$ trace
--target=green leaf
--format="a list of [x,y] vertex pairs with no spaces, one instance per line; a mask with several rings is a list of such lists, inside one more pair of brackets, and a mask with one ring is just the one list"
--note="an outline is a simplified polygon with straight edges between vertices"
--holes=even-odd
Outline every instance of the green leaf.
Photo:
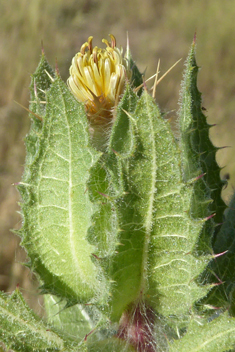
[[134,93],[129,85],[127,85],[124,95],[117,109],[117,117],[114,122],[111,133],[109,143],[109,149],[116,153],[124,159],[132,155],[133,155],[136,146],[135,141],[133,128],[133,123],[131,119],[130,115],[135,109],[137,101],[137,97]]
[[209,352],[213,352],[217,351],[221,352],[231,350],[235,345],[235,319],[230,317],[227,313],[222,314],[222,315],[208,323],[202,324],[194,320],[191,323],[186,334],[180,339],[174,342],[170,347],[169,352]]
[[[66,345],[64,341],[57,333],[52,331],[51,327],[38,318],[26,304],[20,292],[17,289],[10,297],[0,292],[0,340],[10,349],[17,351],[32,352],[30,351],[47,352],[58,351],[63,349]],[[66,351],[70,351],[69,347]]]
[[205,302],[214,306],[221,307],[228,307],[230,312],[234,317],[235,313],[235,293],[234,289],[235,279],[235,274],[234,270],[235,264],[235,194],[230,203],[228,208],[225,213],[225,217],[223,223],[217,236],[215,241],[214,248],[215,254],[219,255],[210,263],[209,270],[211,274],[208,280],[212,285],[215,284],[214,288],[212,290],[206,299]]
[[88,233],[89,242],[96,246],[96,251],[95,253],[98,257],[103,258],[113,254],[117,244],[117,234],[118,228],[117,217],[114,205],[112,199],[117,197],[123,193],[123,186],[124,188],[122,177],[121,162],[117,162],[115,154],[119,154],[122,159],[127,157],[133,153],[135,148],[133,136],[133,132],[128,130],[133,128],[130,120],[125,111],[129,111],[131,113],[135,108],[137,98],[130,87],[128,86],[117,108],[117,115],[111,133],[109,143],[109,149],[111,149],[111,154],[105,152],[102,156],[92,168],[90,174],[90,178],[88,182],[88,187],[91,200],[97,204],[97,211],[92,218],[92,225]]
[[[113,128],[112,146],[115,138],[119,139],[121,133],[124,137],[123,146],[126,140],[136,140],[131,145],[136,145],[134,152],[128,154],[124,148],[125,153],[115,153],[112,149],[109,153],[110,157],[106,159],[106,165],[115,184],[117,178],[121,179],[119,190],[113,198],[111,192],[109,193],[113,206],[117,213],[118,225],[118,239],[119,243],[111,261],[112,294],[110,302],[112,309],[112,319],[118,320],[122,312],[132,303],[142,299],[146,300],[160,313],[166,316],[170,314],[187,314],[194,301],[201,297],[207,292],[206,288],[199,287],[195,282],[196,277],[201,273],[208,261],[207,258],[194,257],[192,252],[204,222],[191,219],[189,212],[191,203],[192,185],[184,185],[181,178],[180,159],[180,153],[169,125],[161,116],[158,108],[148,93],[144,92],[138,102],[134,113],[126,113],[126,119],[131,120],[125,125],[128,131],[116,132]],[[116,124],[124,117],[120,114],[116,119]],[[110,168],[110,159],[115,161]],[[117,165],[115,174],[113,165]],[[134,135],[132,137],[128,136],[128,132]]]
[[201,94],[197,88],[197,77],[199,68],[196,63],[195,56],[195,42],[193,42],[187,59],[181,93],[179,117],[180,128],[181,134],[180,145],[182,152],[182,162],[184,179],[186,182],[199,177],[194,184],[194,198],[192,203],[191,212],[193,217],[205,218],[213,214],[215,215],[214,218],[206,222],[201,237],[200,244],[198,244],[198,250],[210,252],[212,237],[215,230],[217,233],[222,222],[223,213],[226,207],[221,197],[222,183],[220,176],[220,170],[215,158],[216,149],[212,144],[209,138],[209,126],[206,121],[206,118],[202,111],[201,100]]
[[[137,88],[143,84],[143,77],[144,75],[140,73],[140,72],[132,57],[129,46],[129,43],[127,43],[127,48],[125,56],[129,69],[131,69],[132,73],[131,80],[131,84],[133,88]],[[143,89],[142,86],[140,89],[139,87],[138,93],[139,97],[142,93]]]
[[[32,76],[30,88],[31,101],[30,104],[30,110],[42,117],[45,115],[46,111],[46,93],[51,86],[52,83],[55,76],[55,72],[54,71],[47,61],[47,60],[44,53],[42,53],[41,59],[37,68],[35,72]],[[35,118],[34,115],[30,115],[30,117]]]
[[[170,345],[171,351],[209,351],[230,349],[234,344],[232,335],[234,322],[227,314],[205,323],[206,311],[200,325],[195,321],[189,321],[205,295],[209,298],[215,293],[222,296],[220,287],[208,295],[210,287],[201,284],[202,279],[208,282],[208,272],[205,268],[210,258],[212,237],[215,230],[215,223],[221,222],[224,206],[220,196],[221,186],[218,167],[215,160],[215,150],[208,137],[209,128],[201,109],[201,96],[197,89],[197,67],[195,59],[195,43],[193,43],[187,61],[181,95],[180,126],[180,144],[176,142],[168,122],[163,119],[159,109],[146,90],[135,93],[133,88],[142,83],[142,77],[128,52],[126,61],[133,66],[132,83],[128,84],[121,100],[114,112],[113,126],[88,125],[84,105],[76,101],[59,77],[55,75],[43,55],[37,70],[32,78],[30,110],[38,116],[30,115],[33,120],[30,132],[26,140],[27,155],[24,176],[19,188],[21,193],[24,224],[20,232],[34,271],[39,274],[44,292],[50,294],[45,301],[49,321],[53,328],[45,326],[24,304],[18,315],[13,305],[5,312],[3,337],[10,347],[26,351],[62,350],[68,351],[134,351],[132,346],[142,346],[146,343],[164,350],[167,342],[175,338],[177,332],[181,338]],[[215,242],[215,249],[219,251],[225,234],[224,247],[231,243],[231,257],[225,256],[220,261],[219,272],[210,264],[210,270],[228,280],[224,287],[233,313],[234,277],[228,278],[226,266],[232,271],[234,260],[233,241],[228,237],[233,234],[234,224],[232,206]],[[22,340],[19,325],[6,323],[13,311],[18,318],[27,317],[28,328]],[[31,325],[35,322],[39,327],[31,339]],[[7,329],[16,332],[11,342]],[[216,212],[215,221],[206,218]],[[52,339],[53,344],[47,341],[48,336]],[[2,307],[7,300],[3,298]],[[44,343],[40,348],[39,341]]]
[[[39,149],[39,136],[41,132],[43,124],[41,119],[43,119],[45,115],[46,111],[46,93],[52,84],[52,80],[54,76],[54,72],[47,61],[45,56],[46,55],[42,54],[40,62],[35,72],[32,76],[30,88],[30,96],[31,100],[29,108],[32,112],[38,116],[38,118],[34,115],[30,113],[29,116],[32,119],[31,122],[30,132],[27,137],[26,142],[26,165],[32,163],[37,156]],[[25,169],[26,174],[29,170]],[[49,74],[51,77],[50,79]]]
[[[19,187],[22,199],[22,208],[24,219],[24,225],[20,232],[23,237],[22,245],[26,248],[32,267],[39,275],[44,284],[44,291],[59,295],[72,302],[87,302],[96,294],[101,293],[102,278],[98,278],[98,271],[91,258],[93,248],[86,239],[87,231],[90,225],[90,219],[93,212],[93,207],[86,190],[86,185],[89,175],[89,170],[98,158],[99,153],[95,151],[89,145],[87,118],[82,104],[76,101],[60,78],[56,77],[46,95],[47,101],[42,130],[38,137],[39,139],[36,156],[35,155],[35,148],[30,148],[32,142],[28,143],[28,152],[23,179]],[[27,139],[31,140],[31,132]]]
[[[201,102],[201,95],[197,88],[197,77],[199,68],[196,63],[195,56],[195,43],[193,43],[187,60],[181,94],[180,125],[182,136],[181,143],[184,171],[184,176],[186,180],[197,176],[197,168],[203,176],[194,183],[194,195],[191,210],[193,216],[206,217],[214,214],[213,218],[208,220],[205,224],[197,244],[197,250],[204,252],[212,252],[212,242],[214,242],[213,249],[216,254],[229,250],[229,252],[211,261],[207,269],[201,276],[200,281],[209,284],[210,283],[213,288],[207,297],[199,302],[198,309],[204,309],[202,304],[208,304],[212,306],[220,307],[229,306],[228,298],[232,289],[234,281],[234,247],[233,243],[234,225],[233,223],[234,213],[232,204],[229,210],[224,221],[223,214],[226,207],[221,197],[222,182],[220,178],[220,170],[215,159],[216,149],[212,144],[209,138],[209,127],[202,111]],[[211,309],[206,313],[211,315]]]
[[100,319],[100,314],[97,309],[92,306],[83,307],[82,305],[75,305],[71,307],[66,307],[66,301],[58,301],[57,297],[50,295],[44,295],[44,303],[47,314],[47,319],[48,323],[59,331],[65,336],[69,339],[76,342],[77,344],[84,340],[86,336],[94,329],[97,323]]

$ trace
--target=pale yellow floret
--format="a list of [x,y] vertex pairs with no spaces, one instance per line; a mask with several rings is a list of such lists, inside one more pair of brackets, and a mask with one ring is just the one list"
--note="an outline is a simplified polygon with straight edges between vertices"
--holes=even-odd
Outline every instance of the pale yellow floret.
[[116,41],[114,36],[110,35],[111,43],[104,39],[103,40],[107,47],[103,49],[96,47],[92,48],[92,41],[93,37],[89,37],[87,42],[82,45],[80,52],[76,54],[72,61],[70,69],[70,76],[68,80],[68,85],[71,91],[78,100],[85,103],[88,117],[92,122],[98,123],[102,123],[113,118],[112,112],[117,105],[124,90],[126,82],[126,80],[131,78],[131,72],[126,61],[123,57],[122,49],[116,48]]

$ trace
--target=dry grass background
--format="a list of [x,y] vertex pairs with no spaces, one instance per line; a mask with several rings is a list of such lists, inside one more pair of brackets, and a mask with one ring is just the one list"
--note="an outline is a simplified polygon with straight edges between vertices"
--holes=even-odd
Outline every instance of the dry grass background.
[[207,108],[208,122],[218,125],[210,130],[212,139],[217,146],[230,146],[217,152],[218,162],[223,168],[221,172],[222,177],[228,173],[231,175],[229,185],[223,194],[227,201],[235,183],[235,158],[234,154],[235,136],[235,78],[234,68],[235,56],[234,36],[235,4],[233,0],[171,0],[76,0],[0,0],[0,7],[0,135],[0,289],[10,292],[19,284],[31,306],[40,311],[35,281],[29,271],[20,264],[25,258],[25,253],[19,246],[19,239],[9,230],[20,228],[21,218],[17,213],[19,197],[17,192],[12,184],[19,182],[22,174],[25,154],[23,139],[29,127],[29,121],[26,113],[13,102],[13,99],[28,107],[30,75],[35,69],[39,60],[42,40],[49,63],[53,65],[57,59],[62,78],[67,79],[71,59],[90,35],[94,35],[94,43],[100,45],[102,38],[107,38],[110,32],[116,36],[118,45],[126,46],[126,32],[129,32],[130,44],[133,57],[142,72],[146,70],[146,78],[155,73],[159,58],[161,62],[161,74],[180,58],[183,59],[157,88],[156,99],[163,110],[170,116],[175,116],[178,108],[177,102],[184,61],[196,29],[197,35],[197,61],[201,68],[199,79],[199,88],[203,95],[203,106]]

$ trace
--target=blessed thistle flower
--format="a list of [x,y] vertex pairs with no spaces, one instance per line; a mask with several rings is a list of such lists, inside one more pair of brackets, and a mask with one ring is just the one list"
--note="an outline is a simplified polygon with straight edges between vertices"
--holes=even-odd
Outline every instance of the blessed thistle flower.
[[123,58],[123,50],[116,47],[116,40],[114,36],[110,34],[111,43],[104,39],[101,41],[108,46],[104,49],[96,47],[92,48],[92,36],[89,37],[87,42],[82,45],[80,52],[78,52],[72,60],[72,63],[70,69],[70,76],[67,82],[71,91],[78,100],[85,103],[88,118],[93,125],[103,125],[108,123],[113,120],[115,108],[119,101],[121,96],[124,91],[126,80],[131,78],[131,71],[128,66],[128,61]]

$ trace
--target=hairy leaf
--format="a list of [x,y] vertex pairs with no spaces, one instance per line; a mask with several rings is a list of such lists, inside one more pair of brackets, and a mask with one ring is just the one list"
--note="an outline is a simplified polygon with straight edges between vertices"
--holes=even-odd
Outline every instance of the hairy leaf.
[[[30,96],[31,98],[30,109],[36,116],[30,113],[31,121],[30,133],[28,135],[26,141],[26,165],[32,163],[37,156],[39,149],[39,138],[42,128],[42,119],[44,118],[46,111],[46,93],[52,84],[52,80],[54,76],[54,72],[47,61],[45,56],[43,53],[40,62],[35,72],[32,77],[30,88]],[[26,167],[25,174],[30,171]]]
[[[9,300],[2,298],[2,307],[7,304],[8,312],[4,311],[4,325],[9,319],[9,312],[29,322],[22,340],[18,324],[6,325],[2,340],[9,344],[9,330],[16,331],[11,348],[28,351],[58,350],[95,352],[102,351],[144,351],[167,350],[168,342],[170,351],[224,351],[233,347],[234,320],[226,314],[222,314],[227,303],[233,315],[234,275],[228,276],[228,270],[233,273],[234,255],[233,245],[234,219],[234,204],[231,205],[214,245],[215,252],[229,248],[229,252],[210,264],[205,270],[212,253],[212,237],[219,230],[225,206],[220,197],[221,183],[215,157],[216,150],[209,140],[209,128],[201,107],[201,96],[197,88],[197,77],[198,69],[195,59],[195,43],[193,43],[188,57],[182,86],[179,117],[180,129],[180,144],[175,140],[169,123],[164,120],[158,107],[145,89],[136,92],[135,88],[142,83],[142,76],[127,51],[127,64],[132,67],[132,80],[128,84],[120,102],[112,112],[113,121],[104,126],[93,121],[89,124],[83,104],[76,101],[58,75],[54,73],[43,55],[36,72],[32,77],[31,91],[30,116],[33,120],[26,142],[27,154],[24,176],[19,186],[22,198],[23,226],[20,232],[30,260],[31,268],[39,275],[44,293],[49,293],[45,301],[51,335],[47,334],[46,325],[27,311],[24,303],[18,315]],[[224,286],[218,286],[209,292],[212,281],[210,272],[226,281]],[[204,306],[208,304],[221,303],[222,309],[211,315],[211,306]],[[40,326],[30,341],[33,321]],[[52,337],[53,345],[47,342],[48,336]],[[36,336],[44,344],[40,348]],[[198,318],[199,305],[202,318]],[[21,301],[16,293],[16,302]]]
[[[93,306],[89,306],[85,307],[78,304],[71,307],[66,307],[66,301],[59,301],[57,297],[50,295],[44,295],[44,303],[47,314],[47,319],[48,323],[54,327],[64,335],[64,336],[78,344],[82,342],[85,338],[95,327],[100,318],[100,313]],[[96,334],[92,334],[97,338],[101,338],[100,333]]]
[[38,144],[36,153],[31,141],[31,136],[36,133],[32,131],[26,139],[30,141],[27,145],[28,156],[26,162],[24,177],[19,187],[23,201],[22,206],[24,221],[24,225],[21,231],[23,238],[22,244],[26,249],[31,260],[31,266],[40,276],[44,283],[44,290],[61,296],[73,302],[86,302],[100,291],[100,283],[97,277],[98,273],[96,268],[91,259],[93,248],[86,240],[86,234],[90,224],[90,218],[93,211],[93,207],[86,190],[86,184],[89,174],[89,170],[96,160],[99,154],[88,146],[87,120],[83,105],[77,102],[73,97],[59,77],[56,77],[46,95],[46,113],[44,117],[42,130],[38,137]]
[[198,91],[197,84],[198,67],[195,58],[195,42],[193,42],[186,62],[186,66],[182,86],[180,104],[179,119],[181,135],[180,144],[182,151],[182,159],[183,173],[185,181],[189,181],[198,178],[194,186],[194,195],[191,210],[192,217],[198,217],[205,218],[213,214],[214,217],[205,223],[198,249],[205,252],[210,252],[212,238],[214,231],[218,232],[222,219],[223,213],[226,207],[221,197],[222,182],[220,178],[220,170],[215,158],[216,149],[212,144],[209,137],[209,126],[206,121],[206,118],[202,111],[201,100],[201,93]]
[[17,289],[10,297],[0,292],[0,339],[10,349],[17,351],[31,352],[32,351],[49,352],[61,350],[66,346],[63,339],[55,332],[52,331],[50,326],[49,326],[39,319],[27,305],[24,300],[20,292]]
[[184,337],[179,340],[175,341],[170,347],[169,352],[189,352],[213,352],[217,351],[222,352],[227,351],[231,349],[235,346],[235,319],[228,316],[225,312],[224,314],[208,323],[203,324],[199,324],[197,321],[193,320],[190,325],[188,330]]
[[213,305],[218,307],[225,306],[229,308],[230,312],[234,317],[235,313],[235,292],[234,288],[235,280],[235,274],[234,270],[235,266],[235,194],[232,199],[226,212],[224,220],[220,230],[217,236],[214,246],[214,250],[217,255],[214,259],[210,264],[209,269],[211,274],[209,279],[211,283],[215,285],[207,298],[206,296],[206,303]]
[[[203,222],[192,219],[189,214],[192,191],[192,186],[182,184],[180,164],[180,153],[171,131],[170,126],[161,116],[158,108],[148,94],[144,92],[138,102],[134,113],[118,114],[114,125],[120,125],[119,119],[126,119],[126,123],[122,123],[123,129],[121,133],[123,137],[120,143],[120,131],[114,127],[111,142],[111,146],[106,161],[106,167],[116,190],[113,194],[109,192],[109,197],[117,214],[118,228],[118,245],[116,251],[111,260],[112,294],[111,298],[112,316],[114,320],[119,319],[121,313],[132,303],[139,300],[146,300],[159,312],[164,315],[175,314],[186,314],[194,301],[206,294],[207,289],[198,286],[194,280],[201,272],[207,263],[207,259],[193,256],[192,251],[201,229]],[[112,147],[115,143],[115,137],[119,144],[119,152],[114,151]],[[135,144],[135,149],[128,153],[126,148]]]

